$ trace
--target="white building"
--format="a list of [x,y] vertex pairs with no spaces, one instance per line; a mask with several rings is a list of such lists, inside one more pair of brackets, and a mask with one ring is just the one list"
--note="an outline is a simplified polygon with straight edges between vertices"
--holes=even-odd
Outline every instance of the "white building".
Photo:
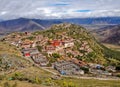
[[65,48],[74,46],[74,42],[65,42],[64,44]]

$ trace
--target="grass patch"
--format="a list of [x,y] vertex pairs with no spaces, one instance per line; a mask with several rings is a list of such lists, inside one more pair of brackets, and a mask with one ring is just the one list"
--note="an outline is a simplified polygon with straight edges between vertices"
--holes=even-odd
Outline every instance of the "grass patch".
[[[111,81],[101,80],[87,79],[77,79],[69,78],[65,78],[62,80],[55,81],[62,87],[120,87],[120,80],[118,81]],[[68,86],[69,84],[73,85],[72,86]],[[63,86],[66,85],[67,85],[67,86]]]

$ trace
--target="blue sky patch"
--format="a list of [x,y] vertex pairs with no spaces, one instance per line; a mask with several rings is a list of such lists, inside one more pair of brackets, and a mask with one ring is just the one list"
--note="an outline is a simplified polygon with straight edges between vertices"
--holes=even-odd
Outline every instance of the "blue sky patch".
[[73,12],[89,12],[93,10],[91,10],[76,10]]

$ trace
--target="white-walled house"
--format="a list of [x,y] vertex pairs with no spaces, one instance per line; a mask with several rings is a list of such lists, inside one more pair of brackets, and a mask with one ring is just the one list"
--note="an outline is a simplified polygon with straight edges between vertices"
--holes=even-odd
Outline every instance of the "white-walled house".
[[65,48],[74,46],[74,42],[72,42],[66,41],[64,44]]

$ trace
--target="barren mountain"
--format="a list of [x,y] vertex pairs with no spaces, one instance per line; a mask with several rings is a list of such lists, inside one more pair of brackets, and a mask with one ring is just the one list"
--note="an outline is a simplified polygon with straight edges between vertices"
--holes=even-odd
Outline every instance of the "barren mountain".
[[111,26],[105,27],[101,29],[95,30],[94,33],[96,33],[100,41],[104,43],[117,44],[117,45],[120,44],[120,25],[113,25],[115,26]]
[[47,27],[51,26],[53,24],[62,23],[59,21],[52,21],[46,20],[32,19],[20,18],[18,19],[17,19],[5,21],[0,22],[0,31],[4,33],[8,32],[21,31],[31,31],[42,30],[46,28]]

